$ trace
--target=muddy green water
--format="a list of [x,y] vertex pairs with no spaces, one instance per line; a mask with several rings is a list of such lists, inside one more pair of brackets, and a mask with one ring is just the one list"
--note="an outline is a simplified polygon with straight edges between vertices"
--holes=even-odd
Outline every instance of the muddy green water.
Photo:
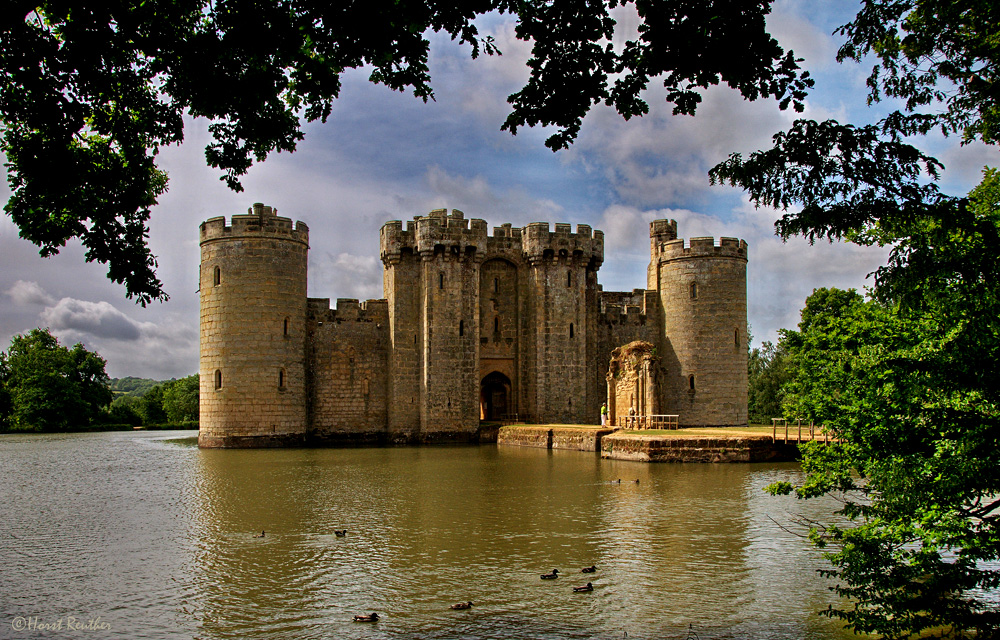
[[[815,570],[826,566],[813,548],[787,531],[797,516],[824,518],[833,505],[767,496],[760,487],[799,475],[795,464],[658,465],[602,460],[594,454],[496,446],[358,449],[202,450],[164,440],[194,433],[135,432],[49,436],[0,436],[0,638],[153,638],[158,639],[307,638],[556,638],[686,638],[690,627],[703,640],[729,638],[849,638],[837,623],[816,614],[835,598]],[[352,615],[375,611],[383,618],[375,624],[352,623]],[[473,601],[470,611],[451,611],[450,603]],[[572,587],[591,581],[594,591],[574,594]],[[538,576],[556,567],[559,579],[545,582]],[[595,574],[579,573],[588,564],[599,567]]]

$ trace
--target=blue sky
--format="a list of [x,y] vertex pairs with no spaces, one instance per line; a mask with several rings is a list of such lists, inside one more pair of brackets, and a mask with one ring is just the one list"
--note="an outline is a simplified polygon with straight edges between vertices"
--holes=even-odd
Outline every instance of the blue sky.
[[[795,326],[804,299],[816,286],[864,287],[867,275],[884,262],[884,250],[823,242],[813,246],[797,238],[785,244],[772,234],[776,211],[753,208],[738,189],[709,185],[707,170],[734,151],[745,153],[768,147],[772,134],[788,126],[797,114],[780,111],[772,100],[747,103],[727,87],[709,89],[696,117],[674,117],[656,87],[649,91],[650,115],[627,122],[605,107],[594,108],[572,148],[555,154],[543,146],[547,131],[522,129],[516,137],[499,129],[508,112],[506,97],[523,86],[530,44],[516,40],[509,17],[490,16],[482,20],[482,31],[494,34],[504,56],[469,59],[469,49],[433,35],[430,65],[437,100],[429,103],[368,83],[364,69],[345,75],[343,91],[327,124],[308,124],[305,140],[294,154],[275,154],[249,171],[243,193],[232,193],[204,163],[207,123],[188,120],[185,144],[161,151],[160,164],[170,175],[169,190],[154,210],[149,236],[170,301],[142,308],[125,299],[123,289],[107,281],[102,265],[84,263],[79,245],[70,245],[58,256],[43,260],[6,217],[0,220],[0,348],[6,348],[12,335],[45,325],[66,345],[80,341],[106,358],[110,376],[179,377],[198,371],[198,223],[212,216],[242,214],[254,201],[273,205],[282,216],[305,221],[310,227],[309,296],[381,298],[378,230],[385,221],[423,215],[435,208],[457,208],[494,226],[542,221],[590,224],[606,233],[605,261],[598,276],[606,291],[645,287],[649,220],[676,218],[681,237],[736,236],[749,242],[748,288],[749,318],[756,342],[776,339],[778,328]],[[783,46],[793,49],[818,81],[802,117],[865,123],[889,105],[865,106],[867,66],[834,62],[839,38],[831,34],[857,7],[851,2],[776,1],[768,24]],[[996,149],[933,138],[915,141],[947,165],[941,188],[963,194],[978,182],[983,165],[997,166]],[[627,10],[617,14],[624,34],[635,21]],[[0,199],[10,193],[0,185]]]

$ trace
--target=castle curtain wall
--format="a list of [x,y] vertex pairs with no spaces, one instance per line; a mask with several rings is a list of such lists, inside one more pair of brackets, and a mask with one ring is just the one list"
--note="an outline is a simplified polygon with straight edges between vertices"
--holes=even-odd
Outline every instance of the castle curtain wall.
[[389,341],[388,324],[388,303],[383,300],[371,300],[361,304],[355,299],[338,299],[336,309],[331,311],[329,299],[310,299],[307,325],[308,381],[309,394],[310,438],[319,441],[360,441],[383,440],[387,437],[389,387],[388,382]]

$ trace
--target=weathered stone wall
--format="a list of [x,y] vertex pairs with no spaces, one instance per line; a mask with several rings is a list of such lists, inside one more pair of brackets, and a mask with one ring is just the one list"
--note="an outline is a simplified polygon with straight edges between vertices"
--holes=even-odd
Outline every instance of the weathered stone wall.
[[522,237],[524,254],[528,264],[527,269],[525,298],[527,302],[524,343],[530,355],[523,370],[528,414],[540,422],[584,423],[588,418],[588,329],[588,284],[593,287],[596,272],[603,260],[603,232],[593,232],[588,225],[579,225],[575,234],[570,225],[557,223],[554,232],[550,232],[548,223],[531,223],[525,227]]
[[787,447],[783,448],[776,447],[767,436],[736,438],[667,438],[617,433],[603,437],[601,445],[601,458],[647,462],[755,462],[782,459],[782,455],[787,453]]
[[658,405],[661,393],[659,386],[660,369],[655,346],[649,342],[636,340],[613,350],[608,376],[609,398],[609,418],[611,426],[637,427],[638,423],[624,421],[628,418],[655,415],[661,413]]
[[422,330],[420,308],[419,256],[415,256],[413,223],[404,232],[401,221],[390,221],[381,228],[381,256],[384,267],[383,282],[389,316],[389,362],[387,402],[388,432],[404,438],[416,438],[420,430]]
[[[483,418],[502,419],[519,413],[516,399],[520,391],[518,372],[520,308],[518,267],[508,257],[487,259],[480,268],[479,347],[479,379],[483,380],[489,376],[498,379],[491,387],[483,390],[482,405]],[[487,255],[493,254],[490,250],[497,242],[488,244]],[[486,415],[487,410],[494,415]]]
[[276,216],[274,210],[258,203],[245,215],[233,216],[231,227],[223,217],[212,218],[200,226],[201,265],[200,270],[200,446],[213,447],[272,446],[302,442],[307,425],[304,351],[306,306],[308,228],[301,222],[294,226],[290,219]]
[[[434,441],[475,438],[479,422],[479,267],[486,254],[486,223],[480,219],[466,220],[461,211],[434,210],[426,217],[417,217],[404,233],[400,222],[392,222],[382,228],[382,261],[393,274],[385,279],[390,312],[393,316],[394,352],[397,344],[404,349],[403,357],[409,356],[409,332],[414,331],[415,357],[407,359],[405,377],[398,380],[391,374],[392,403],[397,402],[395,389],[414,391],[409,376],[416,372],[417,424],[413,424],[413,412],[406,408],[406,419],[395,426],[391,409],[389,434],[419,441]],[[398,291],[396,286],[411,286],[410,292]]]
[[[662,324],[658,322],[658,297],[655,291],[636,290],[632,292],[601,292],[602,309],[595,333],[595,349],[590,370],[587,374],[601,385],[601,393],[595,406],[591,408],[589,422],[598,424],[600,404],[607,399],[611,410],[615,407],[613,388],[609,388],[607,374],[614,349],[638,340],[647,342],[657,345],[661,343]],[[624,404],[624,411],[626,415],[629,404]]]
[[525,446],[541,448],[558,449],[596,452],[600,450],[602,438],[612,433],[612,429],[601,429],[541,426],[526,426],[518,425],[501,427],[497,437],[497,443],[503,445]]
[[525,446],[541,448],[551,448],[552,444],[552,430],[547,427],[517,426],[507,426],[499,428],[497,439],[497,443],[503,445]]
[[552,432],[551,448],[558,449],[599,452],[602,438],[613,431],[609,429],[604,430],[571,428],[563,428],[553,427]]
[[671,240],[655,245],[650,272],[655,267],[665,340],[658,346],[664,372],[664,413],[678,413],[681,426],[737,426],[747,424],[747,325],[746,280],[747,244],[734,238],[722,238],[717,247],[712,238],[693,238],[686,247],[684,240]]
[[388,305],[386,300],[371,300],[361,303],[352,299],[338,299],[335,311],[330,309],[329,299],[310,299],[307,323],[307,376],[309,393],[310,441],[342,441],[377,442],[388,440],[388,354],[389,348]]

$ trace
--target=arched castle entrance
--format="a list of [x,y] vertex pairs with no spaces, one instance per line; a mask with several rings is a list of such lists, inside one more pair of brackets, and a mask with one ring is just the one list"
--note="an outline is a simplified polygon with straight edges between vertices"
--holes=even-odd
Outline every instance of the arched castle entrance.
[[483,378],[481,382],[481,420],[500,420],[512,413],[512,387],[510,379],[500,372],[494,371]]

